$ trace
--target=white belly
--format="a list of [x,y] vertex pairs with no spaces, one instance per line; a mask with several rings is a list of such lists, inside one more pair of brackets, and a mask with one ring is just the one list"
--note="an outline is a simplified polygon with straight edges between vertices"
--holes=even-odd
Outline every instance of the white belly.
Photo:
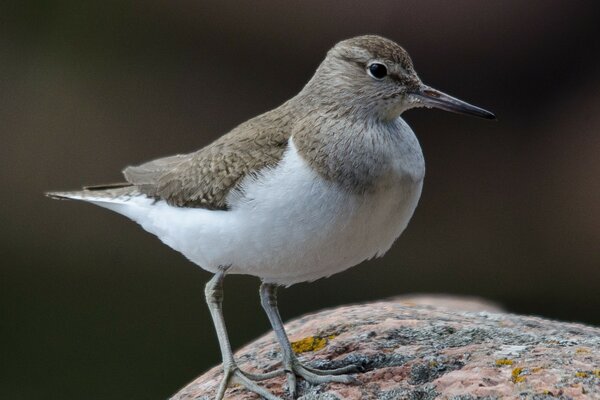
[[138,222],[148,231],[204,269],[215,272],[219,266],[231,265],[230,273],[255,275],[265,281],[286,285],[322,278],[342,271],[372,257],[384,254],[407,225],[414,211],[421,193],[422,176],[416,179],[403,175],[401,170],[390,174],[375,192],[365,195],[351,194],[325,180],[312,170],[300,156],[291,142],[279,166],[243,181],[243,193],[233,192],[228,199],[231,209],[227,211],[214,211],[196,208],[180,208],[141,197],[119,204],[98,204],[125,215]]

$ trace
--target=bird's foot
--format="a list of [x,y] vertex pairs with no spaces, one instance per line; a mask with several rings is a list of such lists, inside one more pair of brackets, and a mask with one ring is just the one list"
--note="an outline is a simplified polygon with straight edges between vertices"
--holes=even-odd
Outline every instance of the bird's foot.
[[295,399],[297,394],[296,383],[296,377],[300,377],[308,382],[312,384],[320,384],[333,382],[346,383],[358,383],[357,379],[347,374],[350,373],[357,372],[361,369],[356,366],[352,365],[330,370],[323,370],[317,369],[304,365],[294,358],[288,364],[284,370],[287,376],[287,386],[292,399]]
[[224,365],[224,372],[222,380],[219,386],[215,400],[222,400],[227,388],[232,385],[240,385],[246,389],[255,393],[268,400],[282,400],[281,398],[274,395],[254,382],[268,379],[285,374],[283,370],[274,371],[269,373],[261,374],[254,374],[242,371],[237,365],[233,364],[234,365]]
[[269,379],[286,374],[288,389],[291,398],[295,399],[297,395],[296,382],[298,376],[312,384],[320,384],[333,382],[348,383],[355,383],[358,381],[347,373],[357,372],[361,369],[353,365],[335,369],[327,370],[316,369],[302,364],[297,359],[293,359],[287,368],[261,374],[250,373],[242,370],[236,365],[224,366],[224,375],[216,395],[215,400],[223,400],[226,389],[232,385],[240,385],[248,390],[258,394],[268,400],[283,400],[256,384],[255,381],[260,381]]

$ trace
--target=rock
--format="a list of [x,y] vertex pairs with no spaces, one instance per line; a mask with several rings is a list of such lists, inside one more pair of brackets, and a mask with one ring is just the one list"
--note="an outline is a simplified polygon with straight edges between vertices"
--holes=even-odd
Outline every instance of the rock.
[[[381,400],[437,398],[459,400],[506,398],[523,399],[600,399],[600,329],[579,324],[559,322],[535,317],[514,315],[495,311],[465,311],[465,304],[469,304],[468,310],[490,307],[473,307],[473,301],[461,302],[454,298],[444,304],[440,297],[411,299],[405,297],[399,300],[341,307],[302,317],[288,323],[286,329],[301,361],[317,368],[335,368],[351,364],[359,364],[364,371],[355,375],[360,383],[351,385],[331,384],[313,386],[299,380],[299,395],[302,400],[373,399]],[[240,368],[252,372],[266,372],[278,369],[279,351],[274,335],[270,333],[238,351],[236,355]],[[219,365],[199,377],[173,396],[171,400],[212,399],[222,376]],[[259,383],[275,394],[287,398],[284,389],[284,376]],[[239,387],[232,387],[226,393],[226,399],[247,400],[259,397]]]
[[437,294],[412,294],[408,295],[398,296],[390,299],[401,304],[409,306],[417,306],[419,305],[432,306],[439,309],[445,309],[465,311],[477,311],[500,312],[504,311],[501,305],[485,299],[477,297],[465,296],[457,296]]

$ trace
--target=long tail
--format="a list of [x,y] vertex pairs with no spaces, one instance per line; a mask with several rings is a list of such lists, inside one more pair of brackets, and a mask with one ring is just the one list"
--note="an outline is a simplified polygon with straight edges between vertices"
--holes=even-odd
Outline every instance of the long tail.
[[140,195],[140,194],[136,187],[129,184],[112,184],[110,185],[106,185],[86,187],[82,190],[76,191],[54,192],[48,192],[44,194],[51,198],[61,200],[79,200],[98,203],[123,203],[128,201],[133,197]]

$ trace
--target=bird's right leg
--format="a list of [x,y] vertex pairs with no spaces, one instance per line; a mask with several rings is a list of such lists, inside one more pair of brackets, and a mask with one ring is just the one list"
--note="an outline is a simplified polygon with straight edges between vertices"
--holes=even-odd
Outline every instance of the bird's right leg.
[[279,397],[275,396],[252,381],[269,378],[278,375],[276,374],[255,375],[242,372],[238,367],[234,359],[227,333],[223,316],[222,308],[223,296],[223,287],[222,283],[228,268],[220,268],[220,269],[208,283],[205,288],[205,294],[207,303],[214,325],[217,335],[222,356],[224,375],[216,395],[215,400],[219,400],[223,399],[227,387],[232,383],[237,383],[249,390],[258,394],[268,400],[281,400]]
[[297,358],[293,350],[284,328],[277,306],[277,285],[263,282],[260,288],[260,293],[261,303],[269,319],[281,347],[283,370],[287,374],[288,389],[293,399],[296,399],[296,375],[301,377],[312,384],[320,384],[332,382],[351,383],[357,382],[352,376],[345,374],[360,371],[357,366],[351,365],[344,367],[331,370],[321,370],[310,367],[301,363]]

